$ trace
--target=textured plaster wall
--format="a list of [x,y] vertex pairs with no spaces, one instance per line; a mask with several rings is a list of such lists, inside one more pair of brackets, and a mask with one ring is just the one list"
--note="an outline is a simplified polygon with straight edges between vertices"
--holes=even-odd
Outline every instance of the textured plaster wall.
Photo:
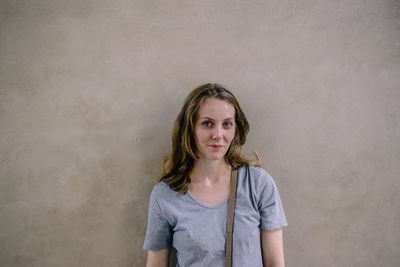
[[272,0],[260,1],[167,1],[85,0],[79,1],[29,0],[0,0],[0,266],[144,266],[146,253],[141,249],[145,231],[149,193],[160,172],[163,157],[170,148],[170,135],[172,124],[188,91],[199,84],[210,81],[224,84],[236,94],[249,118],[252,128],[245,151],[256,150],[261,156],[267,169],[274,177],[280,189],[289,224],[284,233],[287,266],[400,266],[400,176],[400,2],[395,0],[311,1]]

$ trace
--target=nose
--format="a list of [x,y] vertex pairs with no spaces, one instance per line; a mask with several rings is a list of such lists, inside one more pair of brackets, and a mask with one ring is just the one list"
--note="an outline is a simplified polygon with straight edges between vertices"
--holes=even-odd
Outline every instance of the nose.
[[222,137],[222,128],[221,126],[217,126],[213,128],[212,133],[212,139],[216,140],[220,140]]

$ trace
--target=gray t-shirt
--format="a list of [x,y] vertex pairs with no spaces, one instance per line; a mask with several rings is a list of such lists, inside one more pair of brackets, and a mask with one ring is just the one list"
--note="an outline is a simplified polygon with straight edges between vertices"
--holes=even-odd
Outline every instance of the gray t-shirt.
[[[198,202],[191,193],[181,194],[173,190],[165,182],[160,182],[153,189],[150,199],[147,229],[143,249],[148,250],[158,250],[174,247],[177,252],[178,267],[214,266],[224,266],[225,256],[225,243],[228,205],[228,199],[216,206],[206,206]],[[233,266],[239,267],[248,266],[256,267],[262,265],[262,259],[260,239],[260,229],[265,230],[277,229],[288,226],[277,187],[271,176],[262,168],[250,166],[249,168],[244,167],[238,168],[237,198],[235,212],[233,244]]]

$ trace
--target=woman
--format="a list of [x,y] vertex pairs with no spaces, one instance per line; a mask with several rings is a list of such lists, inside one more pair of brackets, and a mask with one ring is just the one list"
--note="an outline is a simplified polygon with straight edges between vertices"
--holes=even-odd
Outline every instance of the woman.
[[147,267],[159,266],[168,266],[170,249],[174,247],[177,252],[178,266],[224,266],[227,210],[231,171],[236,169],[238,174],[233,239],[233,266],[284,266],[282,230],[287,224],[278,191],[272,177],[264,170],[240,155],[241,146],[244,145],[249,128],[248,122],[236,99],[231,92],[217,84],[204,84],[191,92],[186,99],[182,109],[175,122],[172,139],[173,150],[164,167],[164,172],[159,182],[153,189],[150,199],[147,230],[143,249],[148,250]]

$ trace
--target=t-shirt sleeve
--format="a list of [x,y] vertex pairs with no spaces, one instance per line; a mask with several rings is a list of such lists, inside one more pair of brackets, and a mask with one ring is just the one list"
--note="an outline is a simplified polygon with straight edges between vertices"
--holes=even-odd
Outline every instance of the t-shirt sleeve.
[[279,229],[284,227],[288,225],[279,193],[276,185],[272,177],[263,169],[260,174],[259,197],[258,206],[260,214],[260,226],[262,230],[268,230]]
[[169,224],[164,215],[159,203],[160,203],[162,195],[161,191],[159,186],[155,186],[151,194],[149,203],[148,216],[148,221],[146,233],[144,242],[143,249],[148,250],[157,250],[166,249],[171,247],[172,235],[172,230]]

